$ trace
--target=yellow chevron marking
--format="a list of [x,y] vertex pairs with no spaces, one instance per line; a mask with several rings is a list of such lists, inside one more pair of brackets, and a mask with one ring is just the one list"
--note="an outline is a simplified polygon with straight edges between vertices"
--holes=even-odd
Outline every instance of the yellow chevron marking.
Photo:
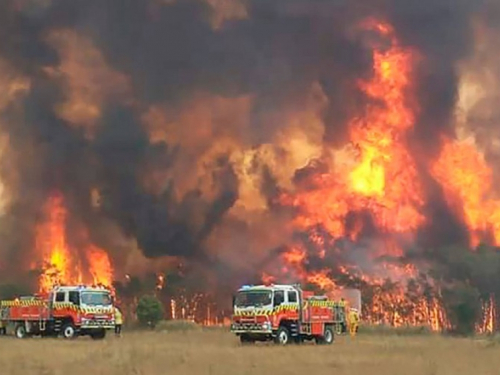
[[45,301],[37,300],[14,300],[10,301],[0,301],[0,306],[3,307],[11,307],[30,306],[42,306],[46,304]]
[[309,305],[313,307],[333,307],[337,305],[338,305],[338,303],[333,301],[319,301],[311,300],[313,301],[309,301]]
[[249,311],[239,311],[235,312],[235,315],[238,316],[268,316],[272,314],[272,310],[268,309],[255,309],[257,310]]
[[56,302],[53,304],[53,308],[56,310],[68,309],[70,310],[77,311],[81,311],[81,308],[78,306],[72,303],[64,302]]
[[[236,311],[234,315],[237,316],[249,316],[266,315],[264,316],[274,315],[278,314],[284,311],[291,311],[298,310],[299,308],[298,304],[283,304],[272,309],[258,309],[251,311]],[[342,303],[329,300],[304,300],[302,309],[306,309],[309,307],[343,307]]]
[[82,307],[82,312],[87,313],[101,314],[110,313],[112,312],[110,308],[106,308],[90,307],[84,307],[83,309]]
[[[55,302],[52,307],[56,310],[68,309],[81,312],[90,313],[101,314],[110,313],[113,311],[109,308],[87,307],[83,308],[76,305],[72,303],[64,302]],[[0,301],[0,307],[13,307],[36,306],[48,306],[48,303],[46,301],[38,300],[10,300],[8,301]]]

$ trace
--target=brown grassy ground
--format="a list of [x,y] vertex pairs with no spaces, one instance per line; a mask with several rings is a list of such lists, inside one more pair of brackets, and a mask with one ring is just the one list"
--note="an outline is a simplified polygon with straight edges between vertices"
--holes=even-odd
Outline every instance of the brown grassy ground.
[[500,374],[500,345],[493,341],[474,339],[458,339],[430,336],[383,336],[371,334],[360,335],[353,340],[346,337],[339,337],[334,345],[325,347],[308,344],[302,346],[276,347],[272,345],[257,345],[253,347],[241,347],[235,337],[223,331],[192,331],[188,332],[128,332],[120,339],[109,337],[98,343],[83,337],[70,342],[59,339],[34,339],[20,340],[9,337],[0,338],[0,375],[56,374],[73,375],[93,374],[119,375],[138,374],[217,374],[238,375],[257,374],[318,375],[323,374],[334,375],[379,375],[467,375]]

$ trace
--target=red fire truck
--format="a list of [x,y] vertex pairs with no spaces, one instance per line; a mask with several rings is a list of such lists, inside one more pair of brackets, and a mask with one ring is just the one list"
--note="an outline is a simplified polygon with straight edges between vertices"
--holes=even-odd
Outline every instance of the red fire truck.
[[13,325],[15,336],[21,338],[37,335],[44,337],[51,337],[62,336],[68,339],[74,338],[80,335],[88,335],[95,339],[104,339],[107,330],[114,329],[115,325],[112,298],[110,291],[106,289],[86,286],[64,286],[54,288],[50,293],[23,297],[13,300],[0,301],[0,319],[4,325]]
[[231,331],[240,337],[241,343],[252,343],[256,341],[268,341],[272,340],[276,343],[284,345],[294,342],[298,343],[308,340],[314,340],[319,344],[332,344],[334,340],[334,333],[337,327],[345,323],[345,305],[341,302],[335,302],[324,296],[317,296],[312,292],[303,291],[299,285],[260,285],[258,286],[242,286],[233,299],[233,313]]

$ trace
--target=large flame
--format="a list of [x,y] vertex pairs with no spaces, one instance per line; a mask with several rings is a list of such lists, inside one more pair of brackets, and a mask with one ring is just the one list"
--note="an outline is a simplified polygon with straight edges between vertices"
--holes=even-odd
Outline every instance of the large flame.
[[[389,44],[388,48],[373,47],[373,75],[370,81],[359,81],[359,86],[370,101],[363,114],[353,119],[349,124],[350,148],[357,150],[354,163],[343,163],[349,153],[336,151],[337,160],[332,172],[312,174],[302,191],[282,195],[281,204],[296,207],[295,228],[308,233],[307,250],[299,243],[290,246],[282,257],[284,265],[277,275],[284,277],[291,272],[302,281],[315,284],[325,291],[339,288],[339,280],[363,287],[369,287],[370,304],[363,306],[363,316],[368,321],[399,326],[405,324],[426,324],[436,331],[449,326],[438,288],[425,280],[416,281],[419,277],[416,266],[384,262],[384,257],[399,257],[403,254],[396,238],[410,237],[426,222],[421,210],[425,202],[421,181],[406,140],[407,134],[413,127],[418,109],[411,96],[414,89],[413,70],[417,62],[417,52],[400,46],[391,25],[370,21],[364,25],[378,32]],[[441,153],[430,168],[431,174],[441,186],[447,203],[469,230],[471,246],[476,247],[481,241],[500,245],[500,200],[493,193],[493,172],[474,142],[456,141],[443,137]],[[363,238],[367,215],[383,240],[371,243],[368,253],[375,262],[369,268],[371,274],[356,261],[317,271],[308,271],[311,254],[320,259],[342,253],[336,241],[347,239],[357,244]],[[483,301],[483,322],[476,328],[481,332],[492,332],[494,328],[495,303],[493,295],[488,301]],[[276,279],[271,271],[262,276],[268,282]],[[354,213],[363,213],[361,220],[358,216],[348,217]],[[382,274],[390,279],[381,279]]]
[[67,210],[64,204],[64,197],[60,194],[55,194],[48,199],[44,209],[45,221],[36,228],[35,253],[43,259],[43,271],[40,277],[39,287],[40,291],[47,291],[57,285],[69,285],[90,284],[111,287],[113,274],[111,262],[108,254],[103,250],[90,243],[82,249],[75,249],[70,246],[66,235],[68,214]]
[[[356,150],[354,163],[336,163],[334,172],[313,175],[308,190],[282,196],[282,203],[296,207],[298,211],[295,221],[296,228],[308,231],[310,235],[309,241],[319,249],[318,257],[325,258],[325,247],[330,247],[331,251],[336,252],[335,239],[347,238],[356,242],[364,229],[364,221],[359,219],[347,226],[347,215],[354,212],[367,213],[379,232],[388,235],[379,247],[369,252],[374,259],[383,256],[402,256],[402,251],[390,235],[399,234],[410,235],[424,223],[425,218],[419,211],[424,203],[422,188],[415,165],[406,142],[407,133],[414,125],[416,109],[410,95],[413,88],[413,70],[417,56],[415,52],[400,45],[390,24],[370,22],[365,25],[378,33],[389,42],[389,47],[384,49],[375,47],[373,51],[373,76],[369,81],[359,81],[359,87],[366,95],[370,103],[362,115],[353,119],[350,124],[350,147]],[[444,326],[446,319],[437,297],[412,299],[398,283],[388,289],[383,279],[370,277],[352,264],[352,268],[340,267],[335,271],[338,277],[350,279],[354,275],[364,283],[369,284],[376,293],[372,299],[371,306],[364,306],[364,318],[373,322],[400,325],[404,323],[417,324],[428,324],[437,330]],[[304,281],[315,284],[326,290],[331,290],[338,287],[328,270],[313,273],[307,272],[306,254],[294,246],[283,257],[286,269],[293,268],[296,275]],[[415,267],[381,264],[383,273],[398,281],[404,281],[416,276]],[[331,239],[328,244],[316,231],[318,227],[324,228]]]
[[92,283],[96,285],[100,285],[110,287],[112,286],[113,274],[111,262],[108,254],[103,250],[93,245],[89,245],[86,249],[85,255],[89,266],[89,271],[92,276]]
[[471,245],[474,247],[489,236],[494,244],[500,245],[500,200],[494,198],[492,186],[493,178],[491,169],[486,163],[484,156],[480,153],[472,142],[466,141],[452,141],[444,138],[441,155],[432,167],[432,173],[443,188],[448,205],[458,214],[464,218],[465,223],[469,229]]
[[[148,69],[138,69],[142,64],[122,64],[115,70],[113,52],[98,49],[107,43],[94,43],[93,39],[70,29],[54,29],[45,34],[45,42],[59,54],[59,65],[43,68],[47,78],[61,85],[60,102],[53,108],[56,115],[73,129],[71,135],[85,134],[85,147],[98,140],[103,149],[109,148],[106,137],[113,137],[102,120],[117,103],[130,105],[155,151],[137,153],[148,168],[130,174],[146,193],[156,197],[172,195],[172,207],[167,215],[157,215],[163,220],[170,215],[183,224],[202,227],[203,248],[220,251],[215,256],[228,255],[219,248],[229,248],[230,237],[242,242],[249,238],[257,243],[255,257],[271,248],[281,250],[280,265],[274,269],[262,262],[264,282],[284,281],[288,277],[331,291],[347,285],[366,290],[370,303],[363,306],[363,319],[398,326],[405,324],[427,324],[437,331],[448,325],[438,286],[427,280],[420,280],[419,268],[404,258],[403,248],[427,222],[423,210],[429,202],[408,139],[413,133],[420,110],[413,95],[416,91],[416,69],[422,56],[416,49],[404,47],[391,24],[371,19],[360,27],[378,37],[368,39],[373,64],[371,76],[354,82],[366,103],[363,109],[342,124],[348,124],[347,146],[340,148],[325,146],[331,128],[327,126],[325,113],[336,99],[316,75],[301,88],[311,91],[296,102],[293,95],[267,106],[253,89],[235,90],[233,97],[222,87],[216,93],[199,88],[195,91],[182,90],[182,100],[173,100],[169,97],[145,100],[135,93],[137,82],[145,82],[143,90],[149,92],[150,80],[133,76],[136,70],[147,76]],[[431,175],[440,186],[446,203],[469,231],[471,247],[486,242],[500,245],[500,198],[494,194],[493,172],[476,144],[443,137],[441,153],[428,165]],[[43,265],[38,288],[45,292],[55,285],[84,283],[112,286],[113,266],[109,252],[97,246],[90,238],[95,231],[78,221],[78,213],[68,211],[63,194],[49,196],[43,211],[45,219],[36,227],[35,256]],[[162,270],[157,274],[156,294],[169,294],[171,318],[189,319],[204,315],[210,320],[214,314],[209,294],[172,293]],[[251,16],[243,0],[206,0],[215,38],[233,21]],[[227,189],[232,190],[237,179],[237,199],[213,232],[209,230],[218,207],[209,205],[220,195],[215,169],[220,164],[226,165],[226,156],[232,173]],[[494,329],[496,312],[493,295],[483,305],[484,322],[478,325],[478,331],[490,332]],[[19,92],[29,91],[30,82],[23,79],[13,83],[0,97],[0,110]],[[272,197],[279,196],[279,205],[294,208],[294,219],[289,228],[281,224],[290,218],[285,214],[276,220]],[[96,188],[91,190],[93,214],[104,210],[104,194]],[[235,254],[233,246],[227,259],[237,268],[248,259]],[[128,223],[119,225],[133,241],[141,238]],[[140,207],[140,215],[130,215],[140,224],[149,211]],[[171,5],[171,0],[154,1],[157,6]],[[276,129],[256,129],[261,122]],[[117,151],[128,155],[128,148],[119,146]],[[472,107],[471,97],[464,97],[467,107]],[[193,84],[205,76],[193,75]],[[110,171],[117,166],[111,163],[103,171]],[[140,267],[135,263],[130,267],[135,273]],[[157,163],[156,154],[166,157]],[[314,169],[313,160],[323,167]],[[144,165],[131,162],[131,168]],[[289,233],[297,234],[289,242]]]
[[[411,72],[414,53],[397,45],[397,40],[391,37],[392,47],[385,51],[374,50],[374,77],[368,82],[361,81],[359,85],[371,101],[364,116],[354,119],[350,125],[351,146],[357,150],[357,161],[354,167],[336,164],[336,172],[313,176],[314,190],[301,194],[283,197],[283,202],[299,208],[300,213],[296,220],[297,225],[305,229],[310,228],[317,224],[323,225],[333,237],[338,238],[348,235],[354,238],[361,229],[358,225],[348,230],[345,225],[345,218],[349,212],[369,210],[378,227],[389,231],[406,232],[416,229],[425,219],[418,211],[423,201],[414,163],[405,146],[405,132],[413,126],[414,116],[413,111],[406,97],[406,93],[411,85]],[[388,25],[379,24],[378,28],[387,32],[392,31]]]

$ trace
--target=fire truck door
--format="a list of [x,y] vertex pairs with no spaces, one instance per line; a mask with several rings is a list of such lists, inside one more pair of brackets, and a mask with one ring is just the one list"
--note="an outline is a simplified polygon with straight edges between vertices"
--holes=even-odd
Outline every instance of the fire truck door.
[[60,312],[59,314],[58,310],[53,310],[54,304],[60,303],[64,303],[67,302],[67,293],[63,291],[57,291],[51,296],[53,297],[51,300],[51,313],[52,317],[60,315]]

